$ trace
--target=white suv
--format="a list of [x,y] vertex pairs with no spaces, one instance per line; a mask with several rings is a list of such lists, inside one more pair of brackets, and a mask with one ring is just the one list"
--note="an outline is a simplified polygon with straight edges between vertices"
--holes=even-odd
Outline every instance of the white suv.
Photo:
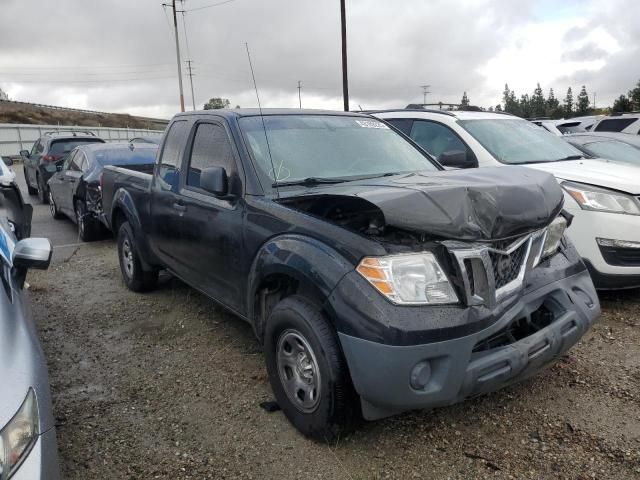
[[567,234],[589,267],[596,287],[602,289],[640,287],[640,167],[599,159],[585,158],[584,154],[568,143],[530,122],[512,115],[484,112],[424,110],[389,110],[373,113],[376,117],[384,119],[407,135],[447,167],[465,168],[510,165],[525,165],[554,174],[565,191],[565,209],[574,215],[573,223]]
[[640,113],[625,113],[621,114],[615,114],[602,118],[593,126],[592,131],[597,132],[621,132],[636,135],[640,134]]

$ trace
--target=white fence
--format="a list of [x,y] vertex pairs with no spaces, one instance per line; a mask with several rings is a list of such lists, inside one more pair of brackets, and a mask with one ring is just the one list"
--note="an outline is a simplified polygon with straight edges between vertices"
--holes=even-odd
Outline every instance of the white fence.
[[30,150],[37,139],[47,132],[53,132],[62,130],[89,131],[109,142],[122,142],[138,136],[151,136],[163,134],[163,130],[156,130],[125,128],[91,127],[51,125],[11,124],[0,124],[0,155],[5,156],[17,156],[21,150]]

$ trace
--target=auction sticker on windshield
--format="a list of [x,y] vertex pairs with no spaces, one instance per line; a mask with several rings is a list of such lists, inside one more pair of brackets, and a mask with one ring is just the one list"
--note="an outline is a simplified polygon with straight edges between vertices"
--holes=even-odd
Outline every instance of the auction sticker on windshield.
[[372,120],[355,120],[357,124],[364,128],[373,128],[388,129],[388,128],[384,123]]

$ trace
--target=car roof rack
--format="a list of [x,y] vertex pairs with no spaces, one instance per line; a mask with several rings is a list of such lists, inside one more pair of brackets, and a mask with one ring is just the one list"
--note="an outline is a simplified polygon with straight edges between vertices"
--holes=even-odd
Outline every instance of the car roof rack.
[[86,130],[64,129],[60,129],[56,130],[48,131],[44,132],[44,135],[48,136],[52,136],[58,134],[67,133],[71,133],[73,137],[74,136],[78,136],[76,135],[81,134],[92,136],[96,136],[94,132]]

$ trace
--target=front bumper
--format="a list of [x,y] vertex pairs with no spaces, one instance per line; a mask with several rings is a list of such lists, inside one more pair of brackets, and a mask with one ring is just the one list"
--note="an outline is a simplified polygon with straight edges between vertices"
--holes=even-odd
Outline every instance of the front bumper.
[[[640,242],[640,216],[627,215],[583,210],[577,207],[568,210],[574,217],[571,226],[566,233],[580,255],[584,259],[592,273],[594,283],[597,289],[622,288],[628,288],[640,286],[640,262],[636,265],[612,265],[604,258],[601,250],[597,243],[596,238],[602,238]],[[567,203],[571,202],[575,203],[571,198]]]
[[58,480],[60,476],[57,446],[55,430],[56,429],[52,428],[40,435],[37,441],[19,467],[11,478],[11,480]]
[[[362,400],[363,414],[367,419],[382,418],[405,410],[443,406],[459,402],[469,397],[493,391],[532,375],[564,353],[580,339],[600,312],[598,298],[588,272],[583,268],[579,272],[546,284],[521,296],[490,326],[464,336],[419,345],[390,345],[363,339],[341,332],[339,337],[355,388]],[[484,348],[485,341],[511,326],[518,320],[543,308],[553,313],[549,325],[512,343]],[[422,386],[415,388],[416,377]]]

